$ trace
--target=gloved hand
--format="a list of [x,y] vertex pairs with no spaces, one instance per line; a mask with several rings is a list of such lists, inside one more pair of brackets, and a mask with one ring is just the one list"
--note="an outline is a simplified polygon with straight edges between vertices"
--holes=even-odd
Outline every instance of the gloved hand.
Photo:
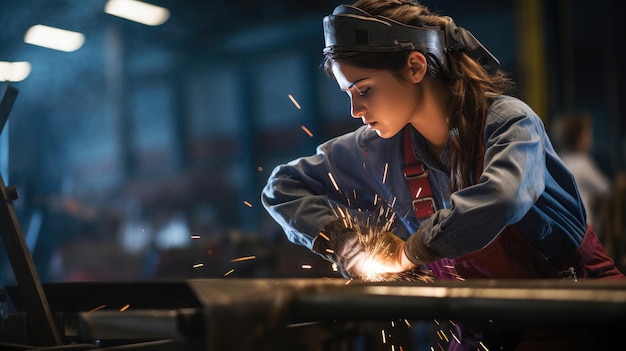
[[338,219],[325,226],[320,234],[314,241],[312,251],[320,255],[329,261],[335,263],[343,276],[347,278],[356,278],[360,277],[359,268],[362,264],[366,256],[365,249],[363,245],[362,239],[356,228],[346,226],[343,220]]
[[364,280],[386,280],[395,273],[399,273],[416,268],[415,264],[408,260],[404,253],[404,241],[394,234],[379,227],[372,227],[360,230],[352,227],[347,227],[343,220],[337,220],[328,224],[314,241],[312,250],[326,259],[336,264],[344,277],[355,278],[360,278]]

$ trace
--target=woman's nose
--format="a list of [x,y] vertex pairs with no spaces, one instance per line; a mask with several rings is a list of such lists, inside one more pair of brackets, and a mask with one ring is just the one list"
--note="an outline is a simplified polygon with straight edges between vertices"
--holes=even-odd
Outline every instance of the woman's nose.
[[352,98],[351,101],[351,114],[353,118],[361,118],[365,113],[365,108],[363,104],[358,103],[358,99],[356,102],[354,98]]

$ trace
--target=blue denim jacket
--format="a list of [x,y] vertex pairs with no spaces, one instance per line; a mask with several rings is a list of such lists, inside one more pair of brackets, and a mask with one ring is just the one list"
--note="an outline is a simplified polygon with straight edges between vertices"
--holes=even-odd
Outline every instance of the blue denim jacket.
[[[412,235],[411,242],[419,241],[436,257],[456,257],[479,250],[489,244],[507,225],[515,224],[546,258],[573,251],[579,246],[586,229],[586,214],[573,177],[554,150],[541,120],[533,110],[523,102],[510,96],[497,96],[488,110],[483,133],[484,158],[482,175],[477,183],[451,194],[449,174],[440,169],[426,150],[423,137],[415,129],[411,130],[415,153],[429,169],[429,178],[437,210],[432,216],[420,222],[415,216],[412,205],[413,196],[403,175],[403,133],[385,140],[365,126],[321,144],[314,155],[299,158],[274,169],[261,195],[262,202],[269,213],[282,227],[291,242],[311,248],[320,230],[331,221],[347,214],[373,224],[377,221],[393,223],[393,232],[405,240]],[[440,161],[445,165],[448,160],[444,151]]]

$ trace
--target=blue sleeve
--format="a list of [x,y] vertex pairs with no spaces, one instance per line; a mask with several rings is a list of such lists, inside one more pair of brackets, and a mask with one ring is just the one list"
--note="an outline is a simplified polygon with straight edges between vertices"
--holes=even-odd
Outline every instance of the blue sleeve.
[[507,108],[508,116],[504,117],[492,111],[488,117],[483,139],[485,149],[482,175],[477,183],[450,195],[451,204],[450,208],[441,210],[420,224],[419,238],[412,238],[421,241],[432,250],[445,257],[455,257],[479,250],[487,245],[508,225],[520,221],[533,206],[545,189],[546,166],[544,138],[545,132],[543,123],[537,115],[524,105]]
[[337,218],[358,217],[359,213],[355,208],[359,208],[355,193],[363,194],[363,201],[371,201],[364,198],[371,198],[372,191],[361,191],[361,189],[371,189],[372,185],[370,179],[359,168],[363,168],[365,151],[358,141],[361,134],[354,132],[333,139],[319,146],[315,154],[307,157],[302,157],[277,167],[273,170],[261,195],[261,201],[268,212],[283,229],[287,237],[291,242],[312,248],[313,241],[324,226]]

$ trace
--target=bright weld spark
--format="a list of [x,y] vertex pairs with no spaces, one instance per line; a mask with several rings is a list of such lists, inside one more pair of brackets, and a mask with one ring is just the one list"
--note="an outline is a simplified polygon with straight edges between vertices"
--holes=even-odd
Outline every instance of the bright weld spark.
[[193,267],[194,268],[204,267],[202,266],[205,264],[201,263],[197,263],[199,264],[194,264]]
[[447,342],[449,342],[449,340],[445,333],[445,331],[441,330],[441,333],[443,337],[446,341]]
[[339,191],[339,188],[332,174],[332,173],[329,172],[328,175],[336,190]]
[[482,341],[480,341],[479,344],[483,347],[485,351],[489,351],[490,350],[486,347]]
[[442,345],[438,342],[437,344],[439,348],[441,351],[445,351],[445,350]]
[[435,319],[434,318],[434,322],[438,325],[440,325],[438,321]]
[[306,127],[307,126],[301,125],[301,129],[310,137],[313,137],[313,133]]
[[251,260],[256,258],[256,256],[252,255],[251,256],[247,256],[233,259],[229,262],[238,262],[242,261]]
[[106,305],[103,305],[99,306],[87,312],[90,313],[97,311],[106,307]]
[[252,207],[252,204],[251,203],[247,201],[243,201],[244,204],[249,207]]
[[320,232],[319,235],[320,236],[325,239],[325,240],[330,241],[329,237],[324,234],[325,233]]
[[373,204],[376,205],[378,201],[378,194],[375,194],[374,200]]
[[418,192],[417,192],[415,197],[418,198],[422,190],[421,186],[418,190]]
[[127,310],[127,308],[128,310],[130,306],[131,305],[127,304],[121,308],[120,311],[121,312],[123,312]]
[[229,275],[234,272],[234,269],[232,269],[230,270],[224,274],[224,278],[225,277]]
[[384,328],[382,331],[381,329],[382,335],[382,341],[384,345],[386,342],[386,337]]
[[289,98],[296,107],[297,109],[301,109],[301,106],[299,104],[291,94],[288,94],[288,96]]
[[[357,269],[358,278],[365,281],[400,281],[398,280],[433,282],[435,278],[432,273],[424,272],[410,271],[395,273],[389,273],[389,265],[386,261],[386,257],[389,257],[391,248],[390,243],[387,239],[387,233],[393,233],[394,220],[396,215],[391,209],[387,209],[387,206],[381,207],[377,214],[378,218],[368,218],[366,223],[361,223],[348,212],[346,212],[339,206],[334,206],[333,209],[339,218],[343,220],[345,227],[355,230],[362,245],[365,258]],[[382,226],[377,223],[384,223]],[[333,178],[329,172],[329,177]]]
[[350,284],[353,280],[353,278],[349,278],[351,279],[347,280],[345,284],[346,286]]
[[383,184],[387,181],[386,180],[388,169],[388,163],[386,163],[385,166],[383,178],[382,182]]
[[191,239],[200,239],[201,238],[200,235],[191,235]]
[[408,320],[406,319],[404,319],[405,324],[410,328],[412,328],[412,326]]
[[450,332],[455,341],[459,344],[460,344],[460,341],[451,329]]
[[451,320],[449,320],[449,322],[452,326],[456,326],[456,323]]
[[313,267],[309,264],[304,264],[300,267],[303,269],[310,269]]

